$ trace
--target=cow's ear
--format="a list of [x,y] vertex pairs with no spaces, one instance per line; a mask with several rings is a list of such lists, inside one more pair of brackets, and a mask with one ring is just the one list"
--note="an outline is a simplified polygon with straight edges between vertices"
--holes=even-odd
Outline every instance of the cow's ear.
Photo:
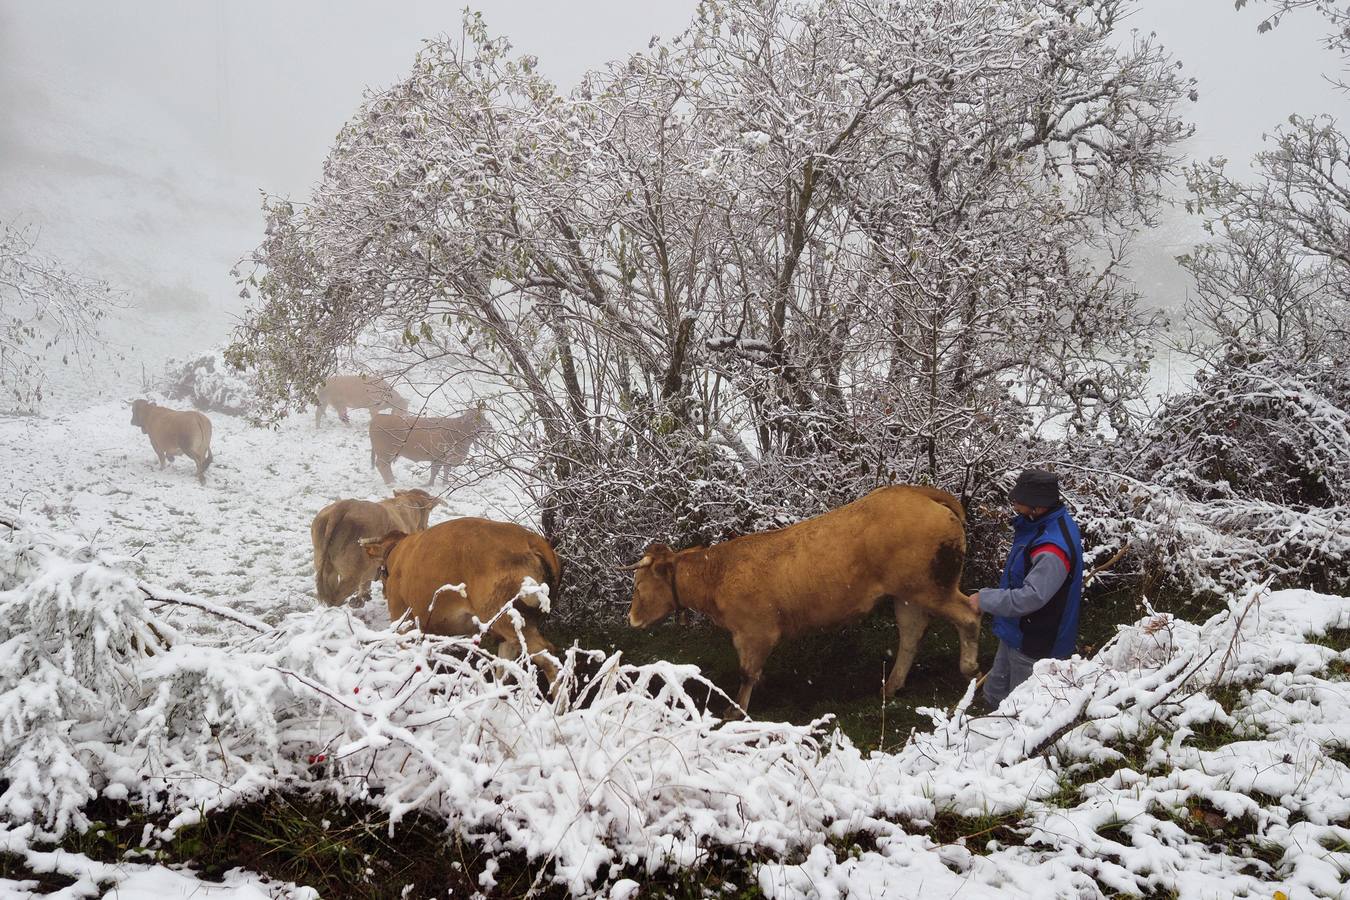
[[369,557],[379,560],[384,561],[395,546],[408,535],[404,532],[398,531],[391,531],[381,538],[375,539],[361,539],[359,542]]

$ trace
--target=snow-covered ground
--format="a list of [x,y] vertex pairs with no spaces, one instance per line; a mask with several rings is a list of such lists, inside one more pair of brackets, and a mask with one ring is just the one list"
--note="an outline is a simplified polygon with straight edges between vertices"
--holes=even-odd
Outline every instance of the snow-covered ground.
[[[192,462],[181,457],[161,471],[145,434],[130,424],[129,402],[104,400],[86,408],[35,418],[0,419],[0,455],[7,478],[0,499],[4,506],[66,534],[81,537],[93,548],[133,557],[142,578],[153,584],[205,597],[269,621],[315,605],[310,524],[321,507],[342,497],[377,499],[391,494],[370,464],[366,414],[354,410],[350,425],[341,425],[330,410],[317,430],[311,415],[290,417],[274,430],[253,427],[238,418],[212,413],[214,459],[203,485],[196,481]],[[526,523],[517,498],[502,485],[478,483],[445,495],[446,506],[433,514],[433,521],[464,515],[480,515]],[[400,461],[393,465],[399,488],[422,484],[427,468]]]
[[[48,859],[32,848],[44,823],[77,813],[89,791],[114,799],[162,799],[178,825],[257,792],[312,784],[400,815],[426,810],[504,850],[526,854],[579,895],[626,897],[654,872],[722,855],[748,854],[758,888],[769,897],[1083,897],[1174,892],[1185,897],[1350,897],[1350,681],[1350,655],[1316,637],[1350,625],[1350,600],[1303,591],[1253,592],[1231,598],[1229,610],[1198,626],[1157,616],[1129,627],[1091,660],[1047,661],[994,717],[934,709],[935,729],[894,753],[864,754],[829,728],[765,722],[719,723],[681,690],[688,666],[627,667],[618,654],[604,661],[581,703],[543,694],[509,664],[491,662],[467,639],[426,639],[394,634],[367,608],[361,619],[314,605],[308,526],[315,511],[335,497],[386,494],[369,461],[361,412],[349,427],[298,416],[269,431],[216,415],[213,466],[200,486],[183,460],[163,472],[121,403],[101,401],[88,408],[0,422],[5,514],[26,523],[18,532],[0,528],[0,754],[11,789],[0,799],[0,845],[38,864]],[[65,853],[64,870],[119,885],[119,896],[157,896],[183,874],[135,865],[108,867]],[[482,485],[453,495],[445,515],[478,514],[523,521],[521,502],[503,485]],[[188,593],[267,624],[147,607],[140,582]],[[285,896],[294,890],[239,875],[225,896]],[[399,463],[395,470],[407,484],[422,474]],[[166,647],[149,657],[139,648],[161,638]]]

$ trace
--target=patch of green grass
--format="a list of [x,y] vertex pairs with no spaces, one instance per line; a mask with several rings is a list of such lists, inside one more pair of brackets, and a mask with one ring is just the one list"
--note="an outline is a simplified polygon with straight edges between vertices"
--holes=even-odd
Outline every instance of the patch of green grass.
[[[833,713],[841,729],[863,750],[898,748],[913,730],[931,731],[931,719],[913,712],[917,706],[953,707],[968,687],[959,670],[959,643],[953,628],[940,620],[929,627],[903,690],[884,704],[881,697],[883,681],[893,662],[898,637],[889,604],[878,604],[878,609],[862,621],[838,629],[780,643],[769,658],[751,701],[752,717],[804,724]],[[694,664],[727,695],[734,696],[739,686],[739,661],[728,633],[691,613],[685,621],[671,620],[643,632],[621,623],[595,622],[550,634],[558,643],[578,642],[581,646],[609,651],[623,650],[625,662],[641,664],[663,659]],[[982,635],[980,658],[991,661],[997,643],[987,631]],[[714,702],[711,708],[719,714],[726,711],[726,704]]]
[[1191,726],[1193,733],[1186,739],[1186,743],[1201,751],[1214,751],[1233,743],[1245,740],[1256,739],[1251,736],[1245,736],[1236,728],[1232,725],[1215,720],[1202,723],[1196,723]]
[[1165,807],[1156,803],[1149,811],[1157,818],[1171,820],[1193,837],[1207,844],[1211,849],[1220,850],[1230,855],[1242,856],[1244,847],[1250,848],[1249,842],[1257,836],[1257,819],[1251,812],[1231,819],[1203,798],[1191,797],[1183,807]]
[[[358,805],[338,806],[322,796],[277,796],[210,813],[198,824],[179,828],[172,840],[140,843],[148,824],[157,832],[166,823],[126,803],[94,802],[85,811],[94,821],[84,834],[71,833],[60,847],[110,864],[130,859],[189,866],[204,880],[220,880],[226,871],[238,867],[317,889],[321,896],[375,900],[481,895],[480,875],[493,863],[496,886],[487,894],[495,898],[534,898],[562,900],[571,896],[567,888],[550,883],[548,863],[531,862],[519,854],[490,853],[459,835],[447,833],[444,823],[427,816],[405,816],[391,833],[388,818],[376,808]],[[724,851],[708,853],[695,867],[648,874],[645,870],[610,874],[616,879],[627,875],[643,882],[643,897],[688,900],[716,897],[722,900],[756,900],[763,897],[752,869],[768,858]],[[72,878],[32,875],[17,856],[0,854],[0,877],[37,880],[43,889],[54,890],[75,882]]]
[[1304,635],[1306,641],[1311,644],[1315,644],[1327,647],[1339,653],[1350,649],[1350,628],[1338,627],[1328,629],[1325,633]]
[[1110,777],[1124,765],[1120,761],[1094,762],[1080,761],[1067,766],[1061,771],[1056,793],[1046,798],[1044,802],[1052,806],[1067,809],[1078,806],[1083,800],[1082,791],[1087,785],[1097,783]]
[[[110,863],[130,858],[189,865],[204,879],[218,879],[231,868],[240,867],[318,889],[321,895],[357,898],[429,897],[443,895],[448,888],[466,896],[480,889],[476,880],[490,857],[474,845],[446,834],[443,823],[419,815],[403,819],[390,837],[388,818],[376,809],[359,806],[337,806],[321,797],[275,796],[211,813],[197,824],[178,829],[171,841],[140,844],[147,823],[164,825],[134,807],[100,801],[86,811],[98,820],[82,835],[71,833],[61,847]],[[526,893],[536,873],[521,857],[498,856],[497,880],[503,897]],[[404,885],[415,885],[409,894],[401,894]]]
[[1018,810],[1000,814],[985,813],[973,816],[960,815],[950,810],[939,810],[927,831],[934,841],[943,844],[959,843],[972,853],[985,855],[992,851],[991,844],[995,842],[1002,846],[1019,846],[1024,844],[1027,831],[1022,825],[1025,810]]

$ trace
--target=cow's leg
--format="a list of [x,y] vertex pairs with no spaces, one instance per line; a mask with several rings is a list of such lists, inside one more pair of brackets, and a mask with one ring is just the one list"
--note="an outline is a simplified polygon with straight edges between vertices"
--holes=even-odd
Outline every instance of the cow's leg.
[[883,695],[888,697],[893,695],[903,687],[916,655],[918,646],[927,628],[930,618],[929,611],[916,603],[897,598],[893,602],[898,635],[898,642],[896,660],[884,684]]
[[340,421],[344,424],[350,424],[347,408],[338,404],[335,408]]
[[559,670],[550,657],[556,655],[556,647],[542,636],[535,624],[527,619],[521,627],[519,636],[509,616],[503,616],[492,624],[491,630],[500,640],[497,653],[499,657],[515,660],[521,653],[520,637],[523,637],[530,657],[545,674],[551,685],[556,679]]
[[425,486],[430,487],[434,485],[437,475],[441,468],[440,463],[432,461],[430,469],[430,476]]
[[390,460],[377,460],[376,467],[380,473],[386,485],[392,485],[394,481],[391,464]]
[[733,642],[739,658],[741,682],[736,701],[742,712],[748,716],[748,707],[752,692],[761,677],[764,664],[778,640],[779,636],[775,631],[765,634],[737,633],[733,635]]
[[957,632],[960,646],[959,657],[959,665],[962,676],[968,679],[976,676],[979,672],[978,661],[978,644],[981,616],[970,609],[965,594],[958,589],[954,589],[940,610],[941,614],[952,622]]
[[320,427],[326,404],[321,398],[316,405],[315,420],[315,425],[316,429]]

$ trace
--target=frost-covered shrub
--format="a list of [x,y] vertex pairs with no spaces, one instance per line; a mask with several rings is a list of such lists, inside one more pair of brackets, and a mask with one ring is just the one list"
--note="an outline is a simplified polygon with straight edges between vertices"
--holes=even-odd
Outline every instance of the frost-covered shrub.
[[1211,370],[1198,375],[1196,389],[1169,400],[1144,438],[1138,471],[1152,474],[1155,484],[1175,489],[1194,500],[1257,500],[1287,505],[1325,507],[1350,503],[1350,366],[1287,361],[1277,356],[1230,355]]
[[225,413],[231,415],[245,415],[254,404],[255,395],[245,376],[231,367],[220,350],[198,356],[187,359],[170,358],[165,364],[165,391],[170,398],[188,400],[198,409]]
[[0,814],[16,822],[31,821],[53,835],[87,824],[81,808],[102,789],[103,739],[125,738],[141,683],[140,662],[175,634],[148,610],[134,578],[119,561],[72,542],[9,527],[0,543],[0,767],[9,783],[0,798]]
[[1316,586],[1332,591],[1350,587],[1350,369],[1343,365],[1299,363],[1253,354],[1231,355],[1197,379],[1196,390],[1171,398],[1144,433],[1086,453],[1071,478],[1085,499],[1079,521],[1104,558],[1128,543],[1131,551],[1116,572],[1131,571],[1144,577],[1148,593],[1165,583],[1189,593],[1217,595],[1272,578],[1275,586]]

